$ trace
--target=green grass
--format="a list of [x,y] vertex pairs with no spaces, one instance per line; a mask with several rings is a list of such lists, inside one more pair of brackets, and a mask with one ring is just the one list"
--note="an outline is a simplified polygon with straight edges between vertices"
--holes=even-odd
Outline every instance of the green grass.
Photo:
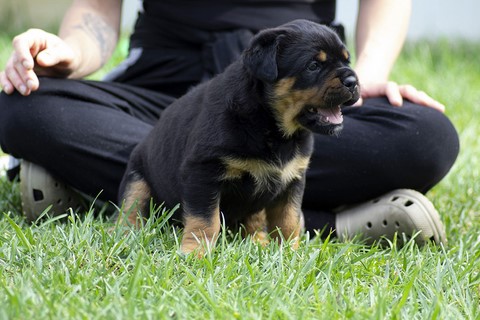
[[[0,309],[0,319],[20,318],[91,319],[260,319],[480,319],[480,189],[480,146],[478,140],[480,129],[476,117],[480,94],[480,62],[478,55],[480,44],[438,41],[416,43],[407,45],[391,77],[399,82],[408,82],[428,92],[447,106],[447,113],[459,131],[462,146],[459,159],[449,175],[428,194],[438,209],[446,225],[449,242],[445,247],[426,246],[420,249],[410,242],[403,248],[366,247],[359,242],[338,243],[334,240],[303,237],[300,249],[293,251],[287,246],[279,247],[275,244],[262,248],[227,232],[223,233],[214,252],[201,259],[179,256],[179,232],[162,219],[148,222],[147,227],[136,233],[109,233],[110,223],[101,217],[94,218],[94,208],[85,214],[70,213],[65,221],[48,220],[38,225],[27,225],[21,216],[18,186],[0,178]],[[5,62],[6,50],[0,50],[0,66]],[[0,38],[0,47],[4,48],[8,40]],[[118,51],[117,62],[125,51]]]

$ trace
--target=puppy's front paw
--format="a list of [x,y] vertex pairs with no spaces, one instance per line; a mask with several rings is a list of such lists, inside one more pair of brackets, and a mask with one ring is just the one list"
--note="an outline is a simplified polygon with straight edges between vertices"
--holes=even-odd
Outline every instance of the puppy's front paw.
[[299,237],[295,237],[295,238],[291,240],[290,245],[290,246],[293,250],[297,250],[299,247],[300,243],[300,239]]
[[202,257],[207,249],[208,252],[213,248],[220,231],[220,220],[219,209],[217,208],[214,213],[207,216],[207,218],[191,215],[184,215],[184,234],[182,240],[180,249],[182,253],[188,254],[193,252],[197,252],[197,256]]
[[266,247],[270,242],[268,234],[264,231],[258,231],[251,235],[251,237],[252,241],[259,244],[263,247]]
[[182,239],[180,250],[182,254],[194,254],[198,258],[203,258],[206,253],[211,251],[215,244],[216,239],[216,235],[212,235],[211,237],[207,237],[204,233],[197,234],[192,232],[188,233],[185,233]]

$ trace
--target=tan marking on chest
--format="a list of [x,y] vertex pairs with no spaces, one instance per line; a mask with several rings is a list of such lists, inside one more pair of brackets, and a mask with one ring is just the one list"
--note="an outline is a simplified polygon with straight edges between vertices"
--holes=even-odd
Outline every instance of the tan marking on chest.
[[262,160],[256,159],[239,159],[227,157],[223,159],[226,169],[223,179],[228,180],[240,179],[243,175],[248,174],[252,176],[255,182],[255,193],[260,193],[267,190],[279,184],[284,187],[294,180],[302,178],[303,174],[308,167],[310,157],[304,156],[297,156],[283,165],[272,164]]

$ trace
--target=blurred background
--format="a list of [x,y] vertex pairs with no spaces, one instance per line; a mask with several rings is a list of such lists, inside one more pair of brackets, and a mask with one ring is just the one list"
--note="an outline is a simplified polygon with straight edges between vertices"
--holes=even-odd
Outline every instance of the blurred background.
[[[480,39],[480,20],[477,16],[480,12],[480,0],[458,0],[454,1],[442,0],[415,0],[413,4],[413,12],[408,36],[410,40],[446,38],[452,38],[476,41]],[[71,1],[61,0],[0,0],[0,33],[13,35],[30,27],[38,27],[55,32],[58,27],[59,20]],[[337,20],[343,23],[346,27],[349,39],[353,36],[355,19],[358,4],[357,0],[337,0]],[[137,0],[124,0],[124,9],[123,26],[126,33],[131,28],[141,1]]]

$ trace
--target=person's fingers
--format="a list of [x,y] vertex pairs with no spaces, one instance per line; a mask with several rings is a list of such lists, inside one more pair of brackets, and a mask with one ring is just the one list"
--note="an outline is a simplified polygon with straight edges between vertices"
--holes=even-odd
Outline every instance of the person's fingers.
[[12,84],[8,79],[6,76],[5,72],[1,71],[3,72],[0,72],[0,86],[1,86],[3,91],[7,94],[9,94],[13,93],[14,89],[13,85]]
[[17,61],[14,65],[15,70],[18,75],[22,80],[23,84],[29,89],[34,89],[32,88],[38,87],[38,79],[33,69],[31,68],[25,68],[24,64]]
[[34,91],[38,89],[39,85],[39,80],[34,70],[29,70],[28,73],[28,79],[26,83],[28,89],[29,89],[32,91]]
[[65,77],[72,72],[74,68],[73,63],[75,56],[73,51],[71,47],[67,45],[62,41],[54,41],[44,50],[40,51],[36,57],[36,65],[34,69],[38,75],[45,75],[52,76]]
[[442,112],[445,112],[445,105],[434,99],[424,92],[422,91],[419,92],[420,99],[425,103],[422,103],[426,106],[434,108]]
[[73,70],[71,65],[75,57],[71,48],[55,35],[51,34],[39,29],[31,29],[13,38],[12,44],[13,46],[13,51],[6,65],[2,87],[6,87],[5,93],[17,89],[22,95],[27,95],[38,89],[39,85],[38,75],[55,76],[66,76]]
[[441,103],[437,101],[424,92],[417,89],[413,86],[408,84],[400,85],[392,81],[389,81],[385,83],[371,83],[361,86],[361,99],[353,106],[361,106],[363,103],[363,99],[382,96],[386,96],[391,105],[399,107],[403,105],[403,100],[406,99],[417,104],[436,109],[441,112],[445,112],[445,106]]
[[55,65],[59,63],[62,59],[62,52],[58,49],[55,53],[55,50],[47,49],[38,53],[36,57],[36,61],[40,66],[45,67],[50,67]]
[[22,76],[18,73],[16,68],[15,67],[11,67],[11,68],[6,69],[6,76],[15,89],[23,95],[28,95],[30,90],[27,86],[27,85],[24,81]]
[[27,70],[33,69],[34,65],[34,57],[37,53],[39,47],[37,44],[38,38],[34,37],[36,32],[30,30],[17,36],[12,40],[13,52],[12,56],[15,62],[19,64],[23,68]]
[[391,105],[396,106],[402,106],[403,102],[403,98],[400,92],[398,84],[392,81],[390,81],[386,83],[384,95],[385,94]]
[[445,111],[445,106],[441,103],[437,101],[424,92],[418,90],[414,87],[410,85],[400,85],[400,91],[403,97],[413,102],[414,103],[433,108],[443,112]]
[[399,86],[399,89],[402,95],[407,98],[408,97],[413,97],[418,94],[418,90],[413,86],[408,84],[404,84]]
[[41,31],[32,29],[15,37],[12,42],[13,52],[9,60],[6,65],[5,72],[5,77],[13,86],[16,89],[23,95],[28,95],[32,90],[36,90],[39,87],[38,78],[33,70],[34,66],[34,57],[40,49],[42,41],[43,42]]
[[39,86],[39,81],[37,76],[33,70],[26,70],[17,66],[7,68],[4,72],[4,79],[2,83],[4,87],[6,93],[10,93],[10,89],[19,91],[22,95],[26,95],[30,94],[32,90],[37,90]]

